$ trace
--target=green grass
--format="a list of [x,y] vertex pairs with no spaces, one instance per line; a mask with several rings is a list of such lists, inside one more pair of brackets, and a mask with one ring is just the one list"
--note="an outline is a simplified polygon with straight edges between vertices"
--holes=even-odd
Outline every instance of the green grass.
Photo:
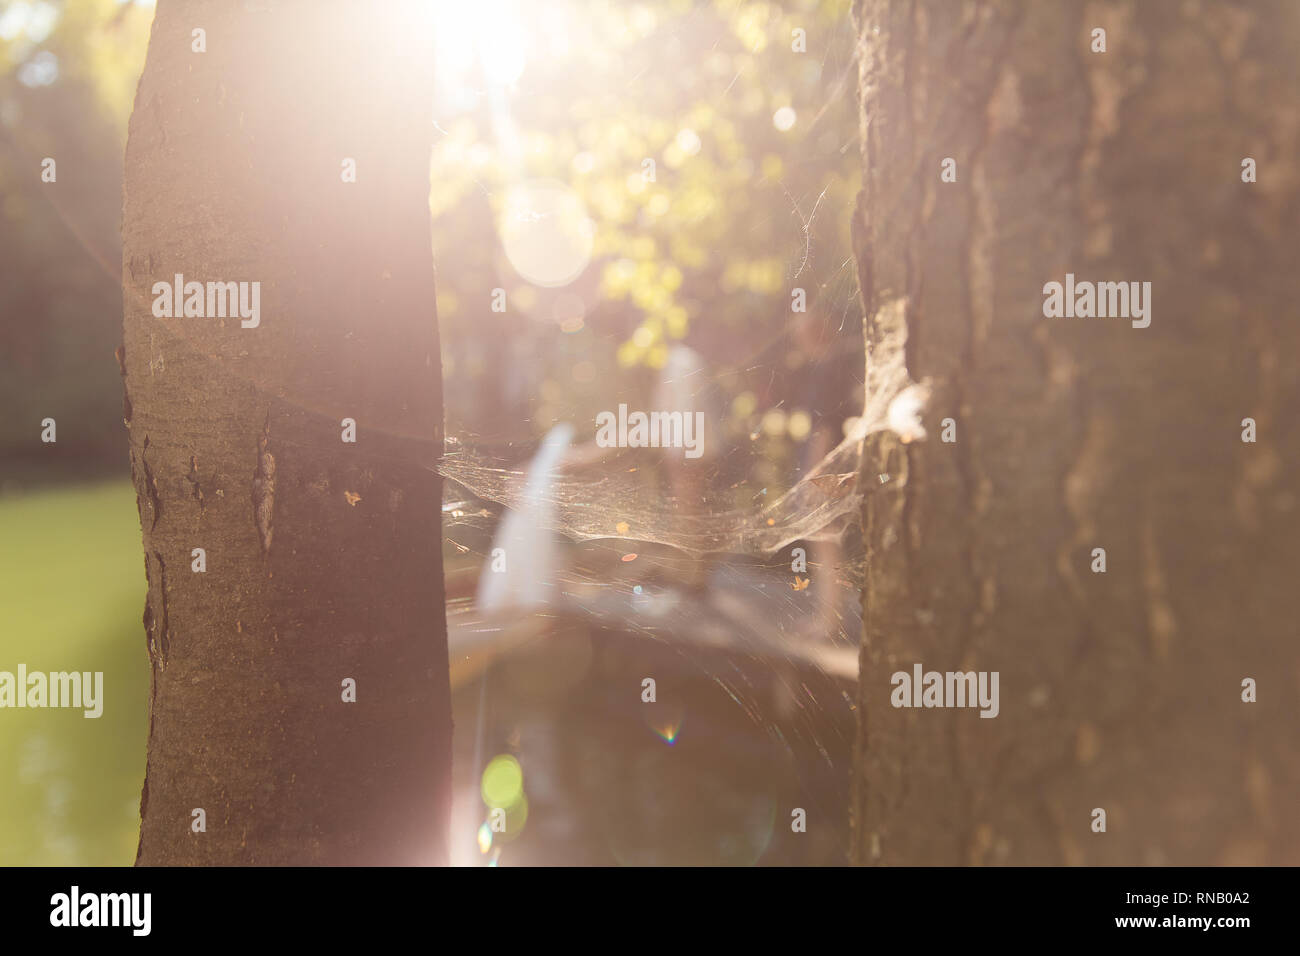
[[122,481],[90,487],[75,487],[0,498],[0,670],[15,672],[21,662],[31,671],[103,671],[103,716],[88,720],[79,709],[0,709],[0,865],[130,865],[134,859],[147,730],[149,666],[141,620],[145,590],[140,531],[132,485]]

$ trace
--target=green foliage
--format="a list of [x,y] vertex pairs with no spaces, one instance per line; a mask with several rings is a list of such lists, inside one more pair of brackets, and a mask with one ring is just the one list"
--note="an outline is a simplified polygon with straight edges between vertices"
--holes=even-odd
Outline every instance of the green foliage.
[[[707,356],[713,369],[741,366],[773,342],[781,358],[798,351],[785,341],[800,318],[791,315],[790,288],[805,287],[811,313],[836,328],[856,289],[848,255],[847,214],[859,182],[853,97],[854,70],[847,3],[661,2],[561,2],[517,7],[528,61],[514,86],[492,84],[491,70],[441,71],[432,201],[440,309],[449,382],[449,417],[485,428],[483,386],[466,380],[504,374],[499,352],[518,339],[535,370],[524,387],[538,400],[518,410],[542,432],[558,419],[581,420],[610,402],[611,383],[654,383],[674,343],[683,342]],[[511,184],[536,179],[556,180],[575,190],[596,226],[592,263],[564,296],[530,287],[502,255],[491,257]],[[461,31],[460,43],[489,50],[502,23],[457,20],[443,28]],[[505,288],[511,306],[505,318],[489,314],[490,289]],[[733,399],[755,384],[739,374],[726,380]],[[486,323],[494,329],[492,352],[477,341]],[[806,53],[792,50],[795,28],[806,31]],[[808,356],[796,355],[789,371],[798,374]],[[755,422],[732,422],[737,432],[752,430]],[[759,405],[786,397],[765,394]],[[643,172],[652,159],[653,182]]]
[[[732,414],[726,426],[733,437],[757,432],[765,409],[804,400],[772,375],[773,366],[792,382],[818,375],[826,339],[849,327],[838,348],[857,350],[853,268],[848,260],[847,213],[858,183],[851,32],[846,0],[736,3],[731,0],[561,0],[546,4],[438,3],[433,23],[441,44],[431,200],[451,425],[510,440],[532,437],[557,420],[586,421],[611,402],[611,391],[651,392],[676,342],[703,354]],[[0,15],[0,254],[15,279],[0,286],[0,352],[5,361],[0,401],[11,413],[0,427],[0,446],[12,460],[32,456],[34,425],[48,414],[60,422],[60,446],[38,450],[41,465],[66,457],[70,467],[123,467],[113,350],[119,341],[120,181],[125,128],[148,37],[151,7],[112,0],[22,0]],[[499,223],[512,185],[543,178],[572,188],[595,225],[591,262],[580,276],[560,290],[533,286],[511,266],[501,247]],[[26,85],[23,69],[45,54],[57,61],[57,78],[45,85]],[[791,316],[789,289],[807,289],[809,317]],[[38,181],[44,155],[60,163],[57,188]],[[508,314],[490,313],[491,289],[508,291]],[[503,83],[501,51],[519,62]],[[795,29],[805,31],[806,53],[792,50]],[[801,335],[822,344],[809,350],[791,340]],[[654,182],[642,176],[645,160],[654,160]],[[851,409],[851,381],[837,383]]]
[[[446,71],[435,118],[439,134],[432,162],[433,237],[451,433],[472,429],[481,443],[530,439],[558,420],[590,423],[595,411],[652,392],[673,346],[683,342],[706,357],[732,444],[752,444],[757,456],[733,487],[738,507],[754,503],[758,487],[782,482],[799,442],[833,444],[862,365],[854,276],[848,252],[847,216],[858,181],[851,28],[845,0],[776,3],[728,0],[518,0],[502,18],[486,0],[449,0],[437,30],[463,69]],[[149,35],[151,6],[110,0],[11,0],[0,12],[0,324],[0,455],[6,467],[0,486],[0,599],[7,610],[1,667],[105,672],[105,716],[91,721],[72,711],[11,711],[0,718],[0,864],[127,864],[134,856],[146,732],[149,668],[140,621],[145,587],[133,490],[127,482],[34,495],[4,494],[16,477],[49,477],[51,462],[79,474],[127,467],[115,348],[121,340],[120,179],[126,126]],[[561,289],[533,286],[509,264],[497,228],[512,184],[553,179],[575,191],[595,225],[591,263]],[[522,46],[528,62],[513,85],[492,82],[493,44],[504,38]],[[58,445],[39,445],[39,422],[46,415],[58,419]],[[789,289],[806,288],[810,314],[791,316]],[[58,185],[40,182],[40,163],[46,155],[58,160]],[[509,312],[490,313],[492,289],[508,290]],[[847,374],[827,371],[831,351],[846,357]],[[807,52],[790,49],[794,29],[806,30]],[[793,126],[777,128],[781,110],[793,110]],[[653,183],[641,175],[647,158],[656,162]]]

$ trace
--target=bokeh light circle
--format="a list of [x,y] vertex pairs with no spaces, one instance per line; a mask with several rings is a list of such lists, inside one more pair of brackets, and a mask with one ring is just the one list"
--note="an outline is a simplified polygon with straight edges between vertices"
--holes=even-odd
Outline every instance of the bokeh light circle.
[[523,791],[523,780],[522,769],[517,759],[510,755],[499,755],[490,761],[482,774],[481,783],[481,795],[484,802],[489,808],[509,808],[522,798]]
[[581,275],[591,260],[596,228],[582,199],[574,190],[555,180],[531,180],[509,188],[499,217],[498,230],[506,256],[516,271],[525,279],[539,286],[552,287],[567,285]]

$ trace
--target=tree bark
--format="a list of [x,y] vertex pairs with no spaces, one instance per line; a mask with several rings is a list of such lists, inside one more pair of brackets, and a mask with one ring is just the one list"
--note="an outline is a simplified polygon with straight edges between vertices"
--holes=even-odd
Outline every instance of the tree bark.
[[[442,453],[443,415],[428,198],[432,121],[432,34],[411,3],[314,2],[242,3],[160,0],[129,129],[124,192],[123,254],[125,411],[149,587],[144,622],[154,672],[138,864],[440,864],[447,861],[451,724],[441,551],[440,480],[428,466]],[[240,316],[155,318],[155,282],[172,283],[178,273],[188,282],[260,282],[260,324],[247,328]],[[343,441],[345,417],[356,422],[356,443]],[[356,182],[344,181],[346,158],[356,160]],[[196,548],[206,551],[206,571],[194,571]],[[355,680],[355,702],[345,702],[344,680]],[[194,52],[196,29],[204,30],[205,52]]]
[[[912,378],[932,384],[923,443],[879,436],[864,449],[864,528],[868,549],[852,816],[854,861],[890,864],[1294,864],[1300,860],[1300,740],[1295,736],[1300,660],[1294,635],[1300,561],[1295,303],[1300,300],[1295,244],[1300,183],[1295,170],[1300,9],[1288,2],[951,3],[946,0],[857,0],[864,180],[853,227],[867,322],[868,374],[901,348]],[[1000,715],[981,720],[974,710],[893,707],[891,674],[924,670],[1000,672]],[[1126,318],[1045,318],[1044,283],[1078,280],[1152,282],[1150,327],[1135,329]],[[1243,158],[1258,161],[1258,183],[1242,182]],[[1243,702],[1242,679],[1258,681],[1258,703]],[[957,182],[941,182],[943,158],[956,159]],[[1107,52],[1091,52],[1092,30],[1106,29]],[[1258,442],[1242,442],[1243,418],[1257,422]],[[1093,573],[1093,548],[1106,549],[1106,572]],[[943,419],[955,419],[956,442],[941,441]],[[1093,832],[1093,809],[1106,810],[1106,832]]]

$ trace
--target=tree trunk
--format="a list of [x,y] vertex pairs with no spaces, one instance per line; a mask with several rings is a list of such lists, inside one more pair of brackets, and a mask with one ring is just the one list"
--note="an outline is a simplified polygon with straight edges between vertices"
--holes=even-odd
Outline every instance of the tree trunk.
[[[432,34],[412,5],[341,2],[237,3],[160,0],[130,125],[126,158],[123,239],[125,409],[149,586],[144,622],[154,670],[138,864],[438,864],[447,860],[451,724],[441,551],[440,480],[427,466],[442,452],[443,413],[428,200],[432,97]],[[162,288],[180,274],[186,282],[260,282],[258,323],[204,298],[205,316],[155,317]],[[345,441],[344,419],[355,420],[355,442]],[[355,182],[347,181],[346,159],[355,160]]]
[[[901,348],[912,378],[933,385],[922,443],[876,438],[864,451],[868,556],[852,811],[856,862],[922,864],[1295,864],[1300,858],[1297,715],[1300,530],[1296,303],[1300,298],[1295,248],[1300,181],[1295,170],[1300,9],[1285,0],[1244,5],[1214,2],[1044,3],[857,0],[864,180],[853,229],[867,318],[868,375]],[[1150,281],[1150,327],[1122,318],[1045,318],[1045,285],[1070,273],[1081,281]],[[893,706],[893,673],[998,671],[1000,714],[981,720],[975,710]],[[1245,157],[1258,161],[1258,183],[1242,182]],[[955,158],[957,182],[941,182],[942,160]],[[1258,703],[1243,701],[1244,679],[1258,681]],[[1244,418],[1255,419],[1258,442],[1242,442]],[[1094,28],[1105,28],[1107,51],[1092,52]],[[942,441],[945,418],[954,419],[956,442]],[[1095,809],[1106,810],[1106,832],[1094,830]],[[1105,548],[1106,571],[1096,572],[1095,548]]]

